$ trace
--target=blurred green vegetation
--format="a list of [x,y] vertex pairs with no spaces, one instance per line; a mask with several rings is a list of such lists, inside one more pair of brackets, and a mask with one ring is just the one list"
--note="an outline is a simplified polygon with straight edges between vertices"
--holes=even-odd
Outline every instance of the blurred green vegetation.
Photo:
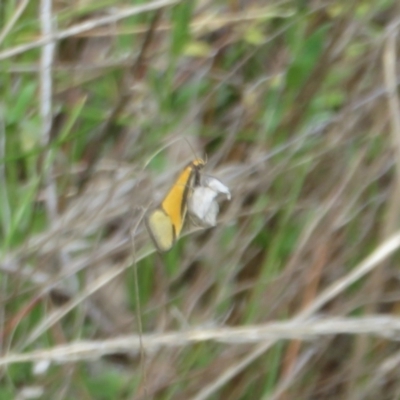
[[[51,347],[79,340],[105,339],[139,332],[178,331],[196,327],[237,326],[289,319],[306,307],[324,288],[346,273],[398,228],[398,160],[400,148],[395,115],[388,104],[388,92],[397,95],[398,71],[388,69],[388,51],[397,61],[398,44],[388,48],[390,33],[397,35],[400,11],[396,1],[263,2],[255,0],[183,1],[117,19],[127,8],[146,6],[151,2],[127,1],[53,1],[51,23],[58,36],[75,26],[115,15],[115,21],[57,39],[48,76],[52,85],[50,98],[42,92],[46,81],[43,45],[18,50],[18,46],[33,44],[43,36],[39,2],[10,0],[0,3],[0,199],[2,355]],[[33,387],[43,391],[35,398],[90,399],[200,399],[211,383],[250,353],[254,346],[199,343],[188,347],[164,349],[141,357],[130,353],[62,365],[51,364],[40,374],[28,362],[3,366],[0,382],[0,399],[24,398],[24,390]],[[344,335],[307,342],[281,341],[214,390],[209,399],[399,399],[398,371],[391,371],[371,388],[368,377],[378,374],[399,346],[394,342]],[[222,204],[217,228],[193,231],[191,223],[169,254],[156,254],[142,223],[144,212],[158,203],[182,167],[195,156],[207,156],[206,172],[221,179],[232,190],[233,200]],[[320,313],[335,316],[399,313],[399,292],[396,256],[328,304]],[[86,290],[115,266],[126,261],[128,267],[110,283],[85,296]]]

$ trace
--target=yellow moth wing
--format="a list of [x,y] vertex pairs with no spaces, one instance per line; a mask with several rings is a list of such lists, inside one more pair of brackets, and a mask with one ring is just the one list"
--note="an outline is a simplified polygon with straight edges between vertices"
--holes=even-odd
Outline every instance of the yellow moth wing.
[[189,182],[192,174],[192,170],[191,166],[187,166],[180,175],[170,191],[162,202],[161,207],[170,218],[175,230],[176,237],[177,235],[178,237],[182,229],[186,212],[186,193],[188,189]]
[[206,163],[201,159],[196,159],[188,165],[183,170],[164,199],[159,207],[150,213],[146,220],[146,225],[155,244],[159,251],[168,251],[172,246],[181,233],[185,219],[187,208],[187,203],[189,191],[193,189],[193,187],[199,179],[199,171]]
[[189,164],[181,173],[169,192],[161,204],[162,208],[170,217],[175,230],[176,238],[180,235],[184,222],[187,208],[187,197],[189,191],[192,187],[196,172],[204,166],[204,161],[201,159],[196,159]]
[[156,209],[150,213],[146,221],[147,227],[150,234],[158,250],[163,252],[167,251],[171,248],[175,241],[176,236],[174,230],[170,217],[161,209]]

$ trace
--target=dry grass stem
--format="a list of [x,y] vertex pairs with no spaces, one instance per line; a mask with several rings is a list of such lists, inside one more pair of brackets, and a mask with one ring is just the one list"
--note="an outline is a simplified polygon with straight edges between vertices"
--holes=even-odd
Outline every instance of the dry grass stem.
[[184,347],[197,343],[212,341],[229,345],[241,345],[262,342],[266,340],[289,340],[293,339],[306,340],[314,340],[321,336],[342,334],[351,335],[371,335],[395,340],[399,340],[400,324],[400,318],[379,315],[359,318],[322,318],[318,320],[276,322],[258,326],[250,326],[234,328],[200,329],[168,333],[135,335],[98,341],[77,341],[65,345],[55,346],[48,350],[40,350],[19,354],[9,354],[0,358],[0,365],[25,362],[34,362],[46,360],[58,363],[64,363],[82,360],[88,361],[97,359],[103,356],[121,352],[121,353],[138,354],[142,345],[144,350],[150,354],[164,347]]
[[76,25],[72,27],[59,32],[55,32],[50,36],[46,36],[40,39],[32,41],[26,44],[17,46],[13,48],[0,52],[0,61],[17,55],[38,47],[44,46],[50,43],[71,37],[91,30],[101,26],[111,24],[138,14],[150,11],[155,10],[175,4],[179,2],[179,0],[159,0],[146,4],[127,8],[123,10],[117,11],[112,15],[93,19]]

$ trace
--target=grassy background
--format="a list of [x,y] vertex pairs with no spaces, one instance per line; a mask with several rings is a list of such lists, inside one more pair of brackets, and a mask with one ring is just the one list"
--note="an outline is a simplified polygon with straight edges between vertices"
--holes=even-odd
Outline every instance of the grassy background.
[[[362,260],[397,231],[400,217],[400,121],[397,68],[399,7],[395,1],[205,1],[49,1],[8,0],[0,3],[0,120],[1,352],[0,399],[91,399],[400,399],[399,373],[400,349],[394,338],[375,338],[365,334],[393,334],[400,303],[398,257],[386,253],[355,279],[351,274],[363,267]],[[199,231],[187,224],[186,233],[168,254],[161,256],[155,253],[143,223],[144,212],[162,198],[178,172],[195,155],[208,157],[206,172],[221,179],[232,190],[232,201],[222,203],[218,227]],[[273,336],[262,336],[259,325],[288,320],[293,323]],[[331,322],[325,334],[310,331],[318,320]],[[359,331],[341,326],[338,317],[360,322]],[[318,301],[342,278],[347,283],[322,302]],[[383,325],[377,314],[389,315],[389,325]],[[167,344],[164,332],[176,335]],[[212,336],[194,337],[193,330]],[[121,345],[111,340],[129,338]],[[143,343],[136,342],[141,331]]]

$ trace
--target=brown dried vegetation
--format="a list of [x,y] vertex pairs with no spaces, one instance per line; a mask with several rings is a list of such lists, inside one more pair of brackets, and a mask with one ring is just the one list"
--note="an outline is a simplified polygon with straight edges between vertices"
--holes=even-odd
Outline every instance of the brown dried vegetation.
[[[3,26],[0,30],[0,92],[1,180],[2,294],[2,371],[0,397],[21,395],[26,387],[40,388],[43,398],[199,399],[398,399],[400,351],[395,340],[400,324],[396,316],[399,309],[398,262],[400,207],[400,108],[398,96],[399,8],[396,2],[267,2],[255,1],[195,2],[157,1],[131,7],[121,0],[99,5],[92,1],[53,2],[41,0],[37,6],[25,1],[0,7]],[[187,224],[187,233],[167,255],[155,255],[143,223],[144,212],[161,198],[181,167],[195,154],[208,156],[207,172],[221,179],[232,191],[233,200],[222,204],[218,227],[200,231]],[[39,375],[30,367],[17,374],[12,364],[52,360],[52,364]]]

